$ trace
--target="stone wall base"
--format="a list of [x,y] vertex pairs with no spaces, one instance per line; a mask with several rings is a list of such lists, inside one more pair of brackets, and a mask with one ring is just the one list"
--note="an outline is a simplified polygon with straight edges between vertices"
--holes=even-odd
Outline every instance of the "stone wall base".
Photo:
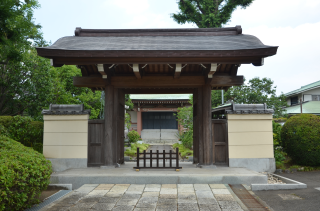
[[52,164],[52,166],[53,172],[57,172],[62,171],[73,168],[87,168],[87,158],[47,158],[47,160],[50,160]]
[[259,172],[275,172],[276,167],[275,164],[275,159],[273,158],[229,158],[229,167],[245,167],[245,168]]

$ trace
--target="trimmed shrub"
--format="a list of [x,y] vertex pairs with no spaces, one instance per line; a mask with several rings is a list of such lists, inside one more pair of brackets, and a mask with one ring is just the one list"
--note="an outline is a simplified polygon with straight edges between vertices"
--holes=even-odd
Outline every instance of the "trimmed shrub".
[[129,142],[131,143],[135,143],[139,140],[140,136],[138,132],[133,130],[128,133]]
[[50,161],[46,160],[43,155],[34,150],[19,143],[5,136],[0,136],[0,210],[23,210],[30,207],[34,204],[39,203],[38,198],[42,191],[46,189],[50,181],[50,176],[52,172],[52,169]]
[[313,166],[320,166],[320,117],[310,114],[298,114],[288,119],[284,125],[281,131],[281,140],[284,150],[292,159],[295,164]]
[[[0,125],[3,125],[3,127],[0,126],[0,132],[1,135],[5,135],[11,138],[12,139],[17,141],[28,147],[31,147],[37,151],[41,153],[42,153],[43,145],[43,129],[44,125],[43,122],[33,121],[30,117],[20,116],[13,116],[15,117],[7,116],[0,116]],[[5,130],[6,134],[5,134],[1,132],[4,126]]]

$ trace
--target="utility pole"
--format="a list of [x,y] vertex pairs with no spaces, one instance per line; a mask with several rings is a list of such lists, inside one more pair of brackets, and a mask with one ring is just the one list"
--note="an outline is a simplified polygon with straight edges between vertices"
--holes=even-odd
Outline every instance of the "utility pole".
[[221,100],[222,98],[222,104],[224,104],[224,90],[221,90],[221,96],[222,94]]

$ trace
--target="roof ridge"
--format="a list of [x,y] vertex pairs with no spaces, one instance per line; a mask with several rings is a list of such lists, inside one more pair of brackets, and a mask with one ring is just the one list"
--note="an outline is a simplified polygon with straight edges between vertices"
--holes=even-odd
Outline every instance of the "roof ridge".
[[298,94],[302,92],[303,90],[308,89],[316,88],[319,84],[320,86],[320,80],[303,86],[300,86],[302,87],[291,91],[284,94],[286,96],[288,96],[292,94]]
[[301,88],[308,87],[306,86],[312,85],[316,83],[319,83],[320,81],[320,80],[303,86],[301,86]]
[[121,36],[126,35],[124,36],[137,35],[141,36],[154,35],[171,36],[177,34],[184,36],[187,36],[197,34],[212,36],[213,35],[237,35],[242,34],[242,29],[240,25],[234,27],[216,28],[169,28],[147,29],[83,29],[80,27],[75,28],[75,36],[86,36],[90,37],[103,36]]

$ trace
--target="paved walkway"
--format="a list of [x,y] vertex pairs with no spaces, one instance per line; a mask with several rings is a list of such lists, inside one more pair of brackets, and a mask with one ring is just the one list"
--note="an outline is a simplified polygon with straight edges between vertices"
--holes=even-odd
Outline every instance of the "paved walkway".
[[137,184],[99,184],[86,184],[62,198],[47,207],[42,209],[41,211],[71,211],[94,210],[132,211],[130,210],[141,211],[169,211],[173,210],[194,211],[198,210],[209,211],[237,211],[248,210],[234,194],[228,185],[220,184],[149,184],[145,185]]

